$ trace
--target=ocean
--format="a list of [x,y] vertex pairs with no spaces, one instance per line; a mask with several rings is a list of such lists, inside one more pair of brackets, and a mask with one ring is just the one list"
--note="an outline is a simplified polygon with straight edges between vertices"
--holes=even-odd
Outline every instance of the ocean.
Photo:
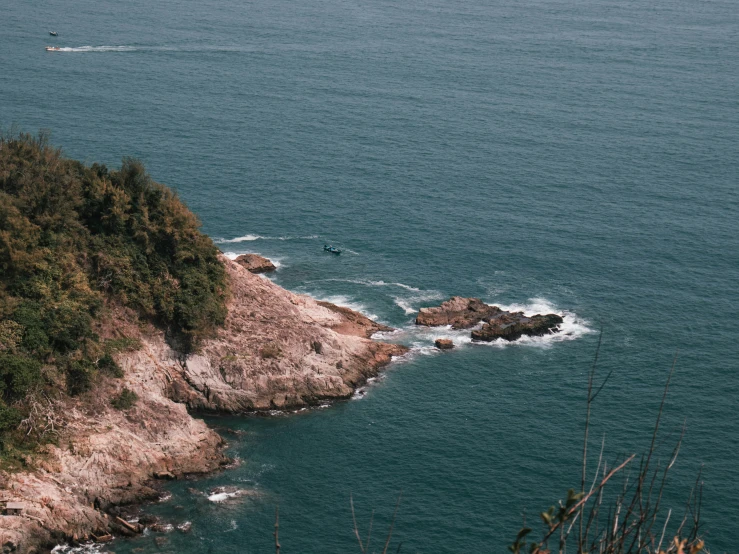
[[[704,535],[713,553],[736,551],[733,533],[739,514],[739,343],[736,322],[739,315],[739,148],[739,11],[732,0],[517,1],[433,0],[173,1],[5,1],[0,11],[0,126],[34,132],[45,128],[67,156],[117,167],[124,155],[142,159],[153,178],[176,189],[224,253],[260,253],[280,263],[273,280],[291,290],[352,307],[399,329],[388,338],[411,346],[411,352],[350,401],[288,415],[207,418],[225,436],[238,467],[198,480],[172,483],[168,499],[148,508],[174,525],[191,522],[188,534],[174,529],[159,546],[153,534],[107,546],[116,552],[261,553],[273,550],[274,509],[279,504],[282,553],[359,552],[352,529],[351,496],[363,536],[374,510],[373,544],[379,552],[400,493],[391,551],[428,553],[503,552],[525,520],[538,530],[538,514],[579,486],[587,377],[602,328],[597,383],[613,372],[593,407],[590,451],[596,453],[604,436],[608,461],[647,450],[666,378],[677,353],[677,364],[662,423],[663,464],[685,421],[685,438],[663,502],[677,520],[701,470]],[[454,295],[475,296],[497,305],[566,316],[563,334],[508,344],[470,344],[465,334],[417,329],[413,313]],[[458,348],[441,354],[432,347],[438,336],[453,336]],[[324,243],[344,249],[339,257],[322,252]]]

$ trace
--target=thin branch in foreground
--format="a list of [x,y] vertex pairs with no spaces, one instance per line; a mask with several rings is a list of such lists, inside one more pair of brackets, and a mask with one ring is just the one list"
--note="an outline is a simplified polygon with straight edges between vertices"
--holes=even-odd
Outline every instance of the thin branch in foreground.
[[275,550],[276,554],[280,554],[281,546],[279,542],[279,506],[277,506],[275,513],[275,530],[273,534],[275,539]]
[[390,543],[395,522],[399,506],[402,496],[402,489],[398,496],[398,497],[393,515],[390,526],[387,538],[382,554],[386,554]]
[[[353,496],[350,492],[350,503],[352,515],[354,532],[359,544],[360,550],[362,554],[366,554],[366,550],[364,546],[359,532],[355,514],[355,511],[353,501]],[[368,541],[369,544],[369,538]]]

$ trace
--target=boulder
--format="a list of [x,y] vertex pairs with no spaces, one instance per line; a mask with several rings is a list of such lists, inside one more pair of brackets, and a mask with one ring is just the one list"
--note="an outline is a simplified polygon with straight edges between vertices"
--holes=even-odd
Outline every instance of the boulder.
[[416,324],[430,326],[443,326],[450,325],[454,329],[467,329],[473,327],[479,323],[499,314],[503,311],[496,306],[488,305],[476,298],[465,298],[456,296],[438,306],[440,307],[421,308],[416,319]]
[[449,350],[454,348],[454,344],[452,340],[450,339],[436,339],[435,341],[435,345],[437,349],[444,350]]
[[539,314],[529,317],[525,316],[523,312],[501,312],[498,316],[489,319],[481,329],[472,331],[471,335],[473,340],[482,341],[492,341],[499,338],[509,341],[518,340],[522,335],[533,336],[541,336],[559,331],[559,325],[564,321],[561,316],[554,314],[543,315]]
[[262,273],[276,270],[276,266],[268,259],[262,256],[255,254],[244,254],[237,257],[234,261],[248,270],[253,273]]

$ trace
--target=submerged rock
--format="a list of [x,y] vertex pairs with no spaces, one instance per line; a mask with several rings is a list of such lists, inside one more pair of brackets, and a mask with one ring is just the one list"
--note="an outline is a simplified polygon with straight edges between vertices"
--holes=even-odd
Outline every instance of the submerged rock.
[[489,318],[501,313],[501,309],[496,306],[487,305],[477,298],[465,298],[456,296],[438,306],[440,307],[421,308],[416,319],[416,324],[430,326],[443,326],[450,325],[454,329],[468,329]]
[[262,256],[255,254],[245,254],[237,257],[234,261],[248,270],[253,273],[262,273],[276,270],[276,266],[268,259]]
[[525,316],[523,312],[502,312],[501,314],[489,320],[481,329],[472,331],[471,335],[473,340],[484,341],[492,341],[499,338],[509,341],[518,340],[522,335],[533,336],[542,336],[550,333],[559,332],[559,325],[564,321],[561,316],[554,314],[543,315],[539,314],[529,317]]
[[435,347],[441,350],[449,350],[454,348],[454,344],[452,340],[450,339],[436,339],[435,342]]

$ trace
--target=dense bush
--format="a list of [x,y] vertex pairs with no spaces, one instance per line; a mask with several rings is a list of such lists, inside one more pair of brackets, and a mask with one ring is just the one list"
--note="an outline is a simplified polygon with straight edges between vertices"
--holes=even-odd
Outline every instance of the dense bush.
[[123,377],[123,371],[109,352],[106,352],[97,362],[97,367],[101,370],[108,374],[118,378]]
[[41,365],[37,360],[24,355],[20,355],[4,353],[0,355],[0,393],[5,400],[13,400],[22,399],[31,387],[39,382]]
[[[33,385],[42,384],[42,365],[66,378],[68,392],[75,395],[90,389],[99,370],[120,377],[121,371],[111,356],[111,345],[102,344],[94,330],[108,298],[129,307],[164,329],[172,345],[185,354],[198,346],[198,342],[212,333],[225,319],[226,276],[213,242],[199,231],[199,222],[170,189],[151,180],[140,162],[126,158],[118,172],[96,164],[90,167],[62,157],[59,150],[51,148],[44,136],[0,137],[0,393],[6,403],[19,401]],[[0,425],[13,419],[4,404],[0,408]]]
[[121,391],[119,395],[115,396],[111,401],[111,405],[115,408],[119,410],[126,410],[131,408],[135,404],[138,399],[138,395],[133,391],[129,390],[128,388],[124,387]]

